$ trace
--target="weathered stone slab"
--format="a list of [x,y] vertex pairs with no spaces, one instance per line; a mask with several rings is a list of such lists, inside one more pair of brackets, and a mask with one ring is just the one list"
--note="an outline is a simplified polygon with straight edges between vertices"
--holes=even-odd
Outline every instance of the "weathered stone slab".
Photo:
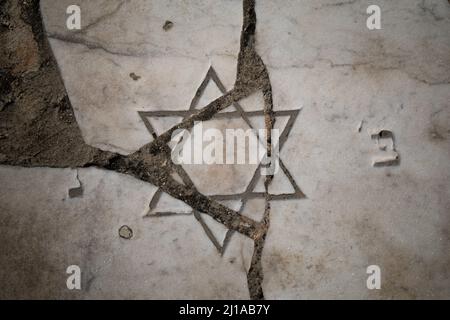
[[[14,181],[14,183],[0,185],[1,225],[2,239],[10,239],[10,243],[2,243],[1,276],[0,282],[4,284],[0,297],[35,298],[75,298],[182,299],[247,299],[246,270],[251,259],[252,241],[236,234],[223,257],[219,255],[193,216],[143,219],[141,215],[145,212],[150,196],[156,191],[155,187],[126,176],[97,169],[78,169],[78,178],[83,187],[83,197],[70,199],[68,189],[79,184],[76,171],[64,169],[31,169],[8,167],[0,167],[0,181]],[[77,264],[81,270],[81,290],[69,291],[66,286],[66,267]],[[123,225],[132,229],[132,237],[128,241],[119,235],[119,230]]]
[[[263,288],[266,299],[359,298],[448,298],[450,294],[449,246],[450,178],[450,82],[450,5],[445,1],[376,1],[381,10],[381,31],[366,28],[368,1],[310,0],[306,1],[256,0],[256,49],[268,70],[274,103],[275,128],[287,133],[280,146],[283,168],[270,185],[270,227],[262,254]],[[16,283],[0,293],[5,297],[54,298],[168,298],[192,299],[248,298],[247,275],[254,243],[236,232],[231,237],[228,228],[148,184],[123,175],[96,169],[31,169],[0,167],[0,199],[3,239],[10,239],[0,263],[1,283]],[[66,29],[68,0],[42,0],[41,5],[46,31],[86,143],[104,150],[129,154],[151,141],[153,131],[157,136],[188,116],[234,87],[242,19],[242,2],[237,0],[156,1],[78,0],[82,13],[82,30],[76,31]],[[183,166],[202,194],[222,197],[219,202],[259,222],[263,215],[265,190],[262,178],[249,190],[257,166],[199,166]],[[238,102],[250,122],[234,117],[237,106],[230,106],[219,119],[208,121],[207,126],[221,129],[252,126],[259,129],[267,126],[262,112],[264,101],[261,90]],[[79,264],[83,273],[81,292],[66,290],[66,267]],[[381,290],[367,290],[367,266],[378,265],[382,272]],[[211,81],[199,91],[213,71],[222,84]]]
[[[81,30],[68,30],[66,24],[66,11],[73,1],[67,0],[57,1],[45,0],[40,3],[46,30],[79,124],[85,139],[90,144],[103,149],[127,154],[136,150],[150,141],[137,111],[147,110],[187,110],[197,89],[211,65],[215,68],[225,86],[229,89],[233,86],[236,75],[236,66],[242,20],[241,2],[236,0],[229,1],[205,0],[184,2],[161,0],[154,1],[92,0],[77,1],[77,5],[81,8]],[[163,28],[168,20],[174,24],[168,31]]]
[[[449,188],[450,68],[450,7],[446,1],[380,1],[382,29],[370,31],[366,26],[368,1],[256,1],[257,16],[258,51],[268,67],[273,88],[274,106],[278,110],[304,107],[281,155],[309,199],[284,203],[274,203],[270,229],[263,255],[265,278],[264,287],[267,298],[432,298],[449,296],[450,273],[446,269],[448,262]],[[382,289],[370,291],[366,286],[366,267],[373,264],[380,266],[382,273]],[[392,140],[383,145],[372,139],[372,134],[387,130],[393,133],[396,151],[392,151]],[[392,159],[394,153],[400,156],[395,166],[373,167],[382,159]]]

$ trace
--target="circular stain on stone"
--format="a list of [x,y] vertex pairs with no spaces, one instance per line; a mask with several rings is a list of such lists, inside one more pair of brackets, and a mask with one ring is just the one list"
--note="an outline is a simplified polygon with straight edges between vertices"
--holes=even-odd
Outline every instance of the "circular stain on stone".
[[129,240],[133,237],[133,232],[131,228],[125,225],[121,227],[120,226],[119,232],[119,236],[124,239]]

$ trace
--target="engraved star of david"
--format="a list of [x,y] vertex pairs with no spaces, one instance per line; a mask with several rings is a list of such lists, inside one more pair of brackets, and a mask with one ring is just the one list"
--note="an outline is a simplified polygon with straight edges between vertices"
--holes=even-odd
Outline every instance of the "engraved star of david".
[[[223,95],[227,91],[213,67],[210,67],[204,79],[198,89],[192,101],[188,110],[166,111],[144,111],[138,112],[148,131],[155,140],[159,136],[150,122],[150,118],[179,117],[186,118],[198,111],[197,106],[210,81],[213,81]],[[215,236],[199,211],[192,209],[190,213],[170,212],[154,212],[163,192],[159,187],[150,201],[149,210],[145,217],[163,217],[179,215],[194,215],[204,230],[206,234],[217,250],[222,256],[234,232],[233,230],[228,230],[223,240],[220,240]],[[242,214],[249,199],[266,198],[266,192],[254,192],[261,174],[261,169],[262,165],[260,162],[244,192],[236,194],[230,194],[224,195],[218,194],[208,196],[212,199],[217,201],[238,200],[241,202],[238,212]],[[223,112],[215,114],[212,119],[224,119],[242,118],[251,129],[255,129],[252,125],[249,119],[250,117],[264,116],[264,111],[245,111],[238,102],[234,102],[233,105],[236,111]],[[298,186],[293,177],[280,157],[279,162],[279,166],[281,170],[286,176],[294,191],[293,193],[277,194],[269,194],[269,200],[278,200],[301,199],[306,197]],[[279,140],[279,151],[281,151],[301,110],[289,110],[287,111],[274,111],[274,117],[288,117],[288,121],[284,128],[281,132]],[[194,184],[182,166],[176,166],[176,171],[182,180],[184,184],[195,188]]]

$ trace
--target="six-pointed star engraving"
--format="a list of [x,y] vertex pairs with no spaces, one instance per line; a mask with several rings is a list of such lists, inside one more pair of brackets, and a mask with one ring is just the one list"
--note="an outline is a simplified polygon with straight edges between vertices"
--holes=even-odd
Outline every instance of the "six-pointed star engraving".
[[[197,106],[210,81],[213,81],[222,94],[225,94],[227,91],[214,69],[211,66],[198,89],[194,97],[188,110],[166,111],[146,111],[138,112],[150,134],[156,139],[158,134],[151,123],[149,119],[160,118],[180,117],[184,119],[197,112]],[[161,189],[157,189],[150,202],[149,210],[145,217],[157,217],[179,215],[194,215],[201,225],[209,239],[210,239],[220,254],[224,253],[234,231],[228,230],[224,239],[220,242],[213,233],[200,212],[193,210],[189,213],[169,212],[154,212],[163,192]],[[238,211],[241,215],[249,199],[266,198],[266,192],[255,192],[256,187],[261,175],[261,170],[262,164],[259,164],[244,192],[235,194],[221,194],[211,195],[210,198],[218,201],[239,200],[241,203]],[[227,119],[242,118],[251,129],[255,129],[250,120],[253,117],[259,117],[264,116],[264,111],[245,111],[238,102],[233,103],[234,111],[218,113],[211,119]],[[269,200],[301,199],[306,197],[298,186],[293,177],[280,157],[279,164],[281,170],[278,174],[282,172],[287,178],[292,187],[295,192],[282,194],[269,194]],[[274,114],[275,119],[282,117],[288,117],[288,121],[280,135],[279,142],[280,153],[301,110],[289,110],[287,111],[275,111]],[[194,184],[182,166],[173,166],[176,172],[185,184],[195,188]]]

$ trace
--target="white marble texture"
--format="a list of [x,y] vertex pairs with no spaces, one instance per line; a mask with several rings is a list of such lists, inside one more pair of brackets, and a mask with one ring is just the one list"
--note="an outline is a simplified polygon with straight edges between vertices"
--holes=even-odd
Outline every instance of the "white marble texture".
[[[438,88],[447,85],[450,80],[450,41],[448,35],[450,28],[450,9],[447,1],[429,0],[368,1],[314,0],[280,0],[278,1],[257,1],[257,37],[258,50],[269,70],[274,93],[274,103],[277,109],[289,109],[312,105],[319,98],[326,99],[334,105],[341,103],[346,104],[350,102],[357,104],[374,100],[378,104],[394,103],[392,95],[382,94],[377,97],[377,85],[387,85],[394,81],[390,77],[398,77],[400,82],[408,80],[418,85],[427,83]],[[367,15],[366,10],[370,4],[377,4],[381,9],[381,30],[369,30],[366,26]],[[353,81],[357,76],[371,82],[374,87],[365,87],[369,84]],[[340,101],[334,96],[346,90]],[[392,92],[405,94],[406,89],[396,92],[392,87]],[[349,82],[353,85],[360,85],[348,90]],[[315,95],[307,94],[315,90]]]
[[[312,0],[257,0],[257,49],[268,69],[273,89],[275,111],[303,108],[280,155],[307,199],[273,202],[270,228],[263,254],[264,292],[268,299],[355,298],[450,298],[450,83],[450,5],[447,1],[415,0],[376,1],[382,10],[382,30],[369,31],[366,27],[366,8],[372,1]],[[81,198],[69,199],[66,190],[78,186],[75,171],[51,169],[28,169],[0,167],[0,185],[1,229],[11,237],[7,260],[0,259],[1,277],[15,279],[18,285],[0,292],[0,296],[106,298],[248,298],[245,272],[253,249],[250,241],[235,234],[223,258],[218,254],[193,216],[142,219],[156,188],[126,176],[104,171],[80,169],[78,174],[85,190]],[[137,111],[186,110],[210,66],[214,67],[227,89],[231,89],[234,83],[243,5],[238,0],[154,1],[78,1],[83,11],[81,33],[65,29],[65,10],[70,1],[42,0],[41,7],[47,32],[79,124],[86,142],[103,149],[128,154],[151,140]],[[222,192],[240,191],[248,177],[240,171],[190,168],[204,192],[215,190],[217,177],[231,183]],[[381,151],[370,135],[378,130],[391,130],[401,162],[397,166],[376,168],[371,164]],[[70,264],[80,264],[85,271],[83,292],[68,292],[65,288],[65,268]],[[371,291],[366,288],[366,267],[374,263],[382,269],[382,289]],[[264,203],[256,199],[250,201],[243,214],[260,220]],[[245,111],[262,109],[261,94],[255,94],[240,103]],[[118,230],[124,224],[134,230],[134,238],[127,241],[118,237]],[[290,186],[281,178],[271,186],[271,192],[289,192]],[[202,99],[200,107],[221,94],[211,89]],[[226,230],[208,220],[214,233],[223,238]],[[162,206],[190,210],[169,198]],[[167,19],[175,24],[168,32],[161,28]],[[172,122],[156,124],[158,130],[168,129]],[[130,72],[142,77],[136,81],[130,77]],[[20,253],[22,246],[31,247],[26,253]]]
[[[66,8],[74,2],[70,0],[42,0],[41,9],[47,34],[62,74],[64,82],[85,140],[91,145],[128,155],[150,141],[137,112],[143,110],[187,110],[194,95],[210,66],[215,68],[225,86],[230,90],[234,84],[242,20],[241,4],[239,0],[224,1],[212,0],[179,1],[157,0],[153,1],[139,0],[82,0],[77,2],[81,9],[82,27],[80,31],[67,30],[66,25]],[[167,31],[162,28],[167,20],[173,22],[173,27]],[[141,78],[136,81],[130,77],[131,72]]]
[[[78,176],[84,188],[83,198],[68,198],[67,190],[78,185],[75,170],[61,169],[29,169],[9,167],[0,167],[0,181],[14,181],[14,183],[0,185],[1,222],[0,231],[12,242],[2,244],[0,264],[0,283],[4,284],[0,293],[1,299],[13,296],[17,298],[116,299],[248,299],[246,272],[250,262],[253,242],[242,236],[236,234],[222,258],[207,238],[201,227],[192,216],[143,219],[141,215],[145,212],[149,199],[156,189],[152,186],[127,176],[96,169],[78,169]],[[69,291],[66,287],[66,268],[70,265],[79,265],[82,271],[82,291]],[[133,239],[126,240],[119,237],[119,227],[128,225],[133,231]]]
[[[366,9],[373,1],[257,1],[257,35],[258,51],[267,65],[272,82],[275,109],[304,108],[281,155],[309,199],[284,203],[274,203],[270,230],[263,259],[265,275],[264,289],[268,298],[448,298],[450,294],[449,249],[450,185],[450,5],[445,1],[376,1],[382,11],[382,30],[369,31],[366,27]],[[394,132],[396,148],[400,156],[400,165],[388,168],[372,168],[372,162],[380,153],[370,135],[381,128]],[[369,291],[365,286],[365,268],[371,264],[380,265],[382,272],[382,290]]]

